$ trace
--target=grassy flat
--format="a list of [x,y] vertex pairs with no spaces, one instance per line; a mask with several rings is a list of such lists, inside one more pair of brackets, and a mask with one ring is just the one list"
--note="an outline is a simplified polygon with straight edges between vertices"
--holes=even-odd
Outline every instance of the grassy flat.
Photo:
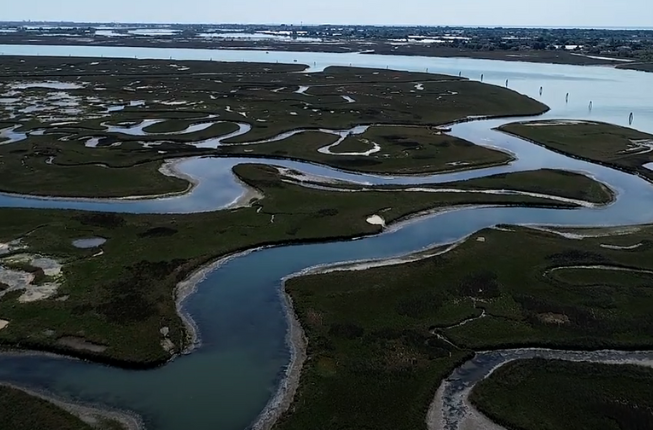
[[507,428],[522,430],[588,430],[603,429],[610,430],[650,428],[653,418],[653,370],[633,365],[611,365],[592,363],[579,363],[551,360],[535,359],[510,362],[494,372],[474,388],[471,397],[473,404],[487,416]]
[[[569,199],[580,200],[596,204],[607,204],[614,199],[614,192],[604,185],[582,174],[554,169],[538,169],[538,170],[515,172],[492,175],[484,177],[445,183],[438,185],[423,185],[418,188],[431,189],[449,189],[453,188],[473,191],[494,190],[507,190],[546,195],[553,195]],[[384,186],[375,187],[379,189],[392,190],[399,190],[403,188],[398,186]],[[364,188],[359,186],[345,186],[351,189]]]
[[[115,169],[94,165],[80,165],[62,166],[54,165],[43,168],[45,164],[43,159],[27,159],[23,165],[20,159],[16,160],[7,159],[4,164],[5,169],[0,169],[0,181],[7,180],[1,188],[5,192],[46,196],[75,197],[112,197],[135,196],[150,196],[168,193],[182,192],[188,189],[190,184],[184,180],[163,175],[158,171],[162,163],[153,161],[121,169]],[[93,178],[92,182],[79,179],[81,178]],[[15,174],[17,170],[21,170],[21,175]]]
[[95,426],[89,425],[76,416],[48,401],[28,394],[20,390],[5,386],[0,386],[0,409],[2,413],[2,430],[30,430],[46,428],[61,430],[124,430],[123,426],[113,421],[102,420]]
[[321,154],[316,151],[321,148],[336,142],[339,137],[332,134],[322,133],[318,131],[306,131],[294,135],[285,139],[278,141],[253,145],[233,145],[225,146],[220,149],[220,153],[232,156],[260,156],[276,158],[288,158],[300,160],[320,162],[327,160],[333,161],[335,157]]
[[[451,170],[450,162],[465,161],[472,167],[499,164],[507,161],[506,155],[451,138],[432,136],[427,128],[398,128],[392,132],[382,129],[370,131],[370,137],[381,140],[385,151],[375,157],[344,157],[319,154],[313,143],[291,139],[257,148],[249,147],[196,148],[193,144],[227,135],[238,129],[237,122],[251,125],[251,132],[226,140],[230,143],[243,143],[273,137],[280,133],[300,128],[348,129],[356,125],[385,123],[430,126],[464,119],[472,115],[502,116],[539,114],[548,109],[545,105],[510,90],[450,76],[369,69],[331,67],[320,73],[297,73],[305,66],[251,63],[241,64],[215,62],[36,57],[25,58],[5,57],[0,68],[0,90],[13,94],[13,102],[0,105],[4,128],[18,126],[17,133],[31,133],[27,139],[0,145],[0,191],[58,196],[108,197],[176,192],[185,189],[185,182],[152,174],[162,160],[190,155],[244,155],[253,151],[258,155],[285,156],[347,168],[373,172],[414,173]],[[163,120],[147,126],[139,136],[120,129],[108,130],[107,126],[136,125],[144,120]],[[217,122],[212,127],[181,134],[189,126],[207,121]],[[97,184],[80,184],[76,177],[98,177]],[[91,137],[96,139],[96,147],[88,149],[85,145]]]
[[653,63],[649,62],[641,62],[643,63],[638,63],[628,64],[618,65],[617,68],[622,69],[635,70],[647,72],[653,72]]
[[598,204],[604,204],[610,202],[614,197],[613,192],[604,185],[586,176],[577,173],[551,169],[539,169],[539,170],[493,175],[481,178],[444,184],[443,187],[453,186],[472,190],[485,190],[489,189],[508,190],[545,194],[586,201]]
[[231,146],[221,148],[221,152],[231,155],[255,155],[290,158],[319,163],[341,169],[372,173],[397,174],[414,174],[437,173],[501,165],[511,161],[512,157],[502,152],[478,146],[470,142],[440,133],[427,127],[372,127],[362,135],[349,137],[330,151],[336,154],[366,152],[374,147],[375,142],[382,148],[379,152],[367,156],[359,155],[332,155],[319,153],[318,149],[336,142],[339,136],[313,131],[301,133],[280,141],[255,145]]
[[[291,280],[285,285],[308,337],[308,358],[303,370],[295,403],[276,428],[281,430],[311,428],[318,424],[324,429],[356,428],[403,429],[422,428],[428,406],[441,380],[463,358],[475,350],[527,346],[537,346],[570,349],[653,348],[650,311],[653,301],[651,275],[645,271],[653,270],[653,227],[642,227],[620,237],[590,237],[579,241],[544,232],[505,225],[507,231],[489,229],[478,232],[457,248],[445,254],[415,262],[360,271],[336,272],[306,276]],[[602,246],[615,243],[642,244],[635,249],[612,249]],[[487,316],[453,328],[467,318],[479,317],[484,310]],[[567,266],[598,266],[607,268],[571,269]],[[564,387],[572,394],[575,386],[575,380]],[[537,386],[533,386],[529,397],[535,399]],[[552,414],[557,409],[549,408],[539,414]],[[615,270],[621,267],[629,267],[636,272]],[[505,390],[504,399],[513,395]],[[558,382],[551,378],[549,387]]]
[[510,124],[500,127],[500,130],[505,131],[530,140],[555,151],[620,169],[632,173],[636,173],[653,180],[653,171],[643,167],[648,163],[653,162],[653,153],[648,150],[653,144],[653,135],[645,133],[632,129],[604,123],[577,121],[537,121],[531,122]]
[[373,143],[379,144],[382,150],[370,156],[345,159],[332,157],[331,164],[344,168],[353,168],[359,171],[375,173],[391,173],[408,174],[433,173],[485,167],[504,164],[510,161],[512,157],[502,152],[475,145],[467,141],[447,135],[427,127],[372,127],[364,134],[347,138],[339,147],[334,148],[333,152],[363,152],[373,148]]

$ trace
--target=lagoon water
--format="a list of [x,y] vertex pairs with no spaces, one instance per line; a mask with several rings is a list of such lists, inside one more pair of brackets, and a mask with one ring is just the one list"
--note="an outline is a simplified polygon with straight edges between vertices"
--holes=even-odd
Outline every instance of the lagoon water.
[[[133,411],[142,416],[149,430],[243,430],[251,424],[271,398],[290,358],[284,335],[287,327],[280,299],[281,278],[312,266],[354,260],[387,258],[411,253],[435,244],[455,241],[480,229],[500,223],[582,225],[616,225],[653,222],[653,187],[646,181],[625,173],[558,155],[525,141],[490,130],[507,121],[493,120],[456,125],[451,133],[479,144],[498,147],[516,154],[518,160],[509,166],[423,178],[390,178],[341,172],[321,166],[274,160],[268,162],[313,174],[371,183],[435,183],[502,172],[551,167],[587,172],[618,191],[617,203],[601,209],[558,210],[525,208],[467,208],[422,218],[375,236],[353,241],[266,249],[233,259],[210,273],[184,305],[197,323],[204,344],[190,355],[180,357],[164,367],[148,371],[127,371],[74,360],[39,356],[0,356],[0,379],[54,392],[65,398]],[[653,74],[600,67],[584,67],[463,59],[447,59],[349,54],[194,50],[112,47],[2,46],[0,50],[3,54],[159,58],[241,61],[296,62],[310,65],[316,71],[330,65],[348,65],[453,74],[477,79],[484,73],[484,81],[503,86],[508,78],[511,88],[551,105],[552,110],[541,118],[589,119],[627,125],[630,112],[635,113],[633,127],[653,133],[653,106],[644,88],[653,88]],[[199,179],[201,184],[189,195],[161,201],[115,202],[91,202],[35,199],[12,195],[0,196],[1,206],[49,207],[142,212],[185,212],[217,209],[237,197],[243,190],[232,179],[230,167],[247,159],[207,159],[184,160],[179,169]],[[214,192],[216,183],[222,184],[218,196]],[[570,93],[569,102],[565,104],[565,93]]]

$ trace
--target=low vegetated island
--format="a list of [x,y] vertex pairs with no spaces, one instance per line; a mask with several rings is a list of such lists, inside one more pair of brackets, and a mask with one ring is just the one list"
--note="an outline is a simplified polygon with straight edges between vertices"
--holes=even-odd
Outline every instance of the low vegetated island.
[[653,180],[653,169],[646,166],[653,161],[653,135],[641,132],[631,128],[622,127],[610,124],[587,121],[553,121],[538,121],[508,124],[499,128],[501,130],[525,138],[553,150],[564,154],[613,167],[648,178]]
[[2,425],[5,430],[24,430],[44,428],[51,428],[61,430],[126,430],[133,430],[122,423],[104,414],[100,411],[95,411],[91,408],[81,407],[43,398],[38,393],[28,393],[10,386],[0,386],[0,409],[2,413]]
[[624,428],[643,429],[650,427],[653,420],[653,371],[649,368],[625,364],[611,365],[598,363],[555,361],[535,359],[512,362],[500,368],[475,387],[470,399],[479,410],[505,427],[526,430],[541,430],[550,429],[569,430],[620,429]]

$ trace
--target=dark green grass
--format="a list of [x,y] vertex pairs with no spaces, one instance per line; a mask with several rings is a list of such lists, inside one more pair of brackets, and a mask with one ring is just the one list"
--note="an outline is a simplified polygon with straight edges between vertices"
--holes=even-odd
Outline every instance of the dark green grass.
[[646,169],[643,165],[653,161],[653,152],[639,154],[632,152],[623,152],[632,146],[630,140],[653,139],[652,135],[632,129],[604,123],[593,123],[549,125],[543,126],[530,126],[526,123],[517,123],[509,124],[499,129],[531,140],[546,147],[558,152],[614,167],[633,173],[637,173],[649,179],[653,179],[653,171]]
[[647,273],[629,272],[624,272],[616,270],[606,270],[573,268],[563,268],[549,273],[548,276],[555,280],[566,284],[579,286],[577,288],[590,287],[603,288],[607,290],[614,289],[628,289],[634,286],[651,284],[651,274]]
[[577,173],[551,169],[540,169],[538,170],[494,175],[486,177],[450,183],[442,186],[445,187],[450,185],[466,189],[476,189],[480,190],[497,189],[511,190],[553,195],[600,204],[609,203],[614,197],[613,192],[604,185],[586,176]]
[[[30,395],[20,390],[4,386],[0,386],[0,411],[2,411],[2,421],[1,428],[4,430],[33,430],[42,429],[73,430],[91,430],[95,428],[87,424],[77,417],[47,401]],[[121,425],[116,427],[103,427],[107,430],[111,428],[122,429]]]
[[180,119],[172,119],[163,122],[148,126],[143,130],[148,133],[166,133],[179,132],[184,130],[188,127],[194,124],[200,123],[201,121],[188,120]]
[[617,66],[617,68],[622,69],[634,70],[648,72],[653,72],[653,63],[634,63],[632,64],[622,64]]
[[[405,429],[423,428],[426,409],[441,379],[457,360],[474,350],[527,346],[574,349],[653,348],[651,308],[653,304],[653,277],[640,277],[637,283],[629,272],[614,272],[607,276],[604,270],[592,270],[559,279],[547,275],[552,268],[574,265],[600,265],[652,269],[653,248],[645,247],[637,251],[612,250],[600,247],[610,238],[590,238],[574,241],[552,234],[510,226],[514,231],[484,230],[475,234],[459,247],[443,255],[411,263],[352,272],[335,272],[292,279],[285,285],[309,340],[308,360],[305,364],[295,405],[276,428],[286,430],[318,427],[324,429],[357,428]],[[627,236],[630,242],[650,242],[653,238],[653,228],[646,227]],[[488,316],[455,328],[447,328],[468,318],[481,315],[484,308]],[[434,332],[448,338],[456,347],[437,339]],[[442,370],[439,376],[428,371]]]
[[[606,204],[614,200],[614,193],[606,186],[584,175],[572,172],[552,169],[539,169],[539,170],[515,172],[446,183],[435,185],[423,185],[418,188],[435,189],[448,189],[452,188],[466,190],[505,190],[518,191],[557,196],[571,199],[587,201],[597,204]],[[404,187],[392,186],[378,186],[374,189],[393,190],[399,190]],[[346,189],[361,189],[366,187],[345,185]]]
[[[281,141],[255,145],[232,146],[222,147],[220,153],[232,155],[266,155],[276,157],[285,157],[319,163],[346,170],[375,173],[400,174],[410,174],[431,173],[492,166],[502,164],[511,160],[510,156],[501,152],[481,147],[464,140],[440,134],[425,127],[374,127],[361,136],[347,138],[344,142],[331,150],[335,153],[363,152],[373,148],[372,141],[381,145],[381,152],[367,156],[352,156],[332,155],[319,153],[318,149],[333,143],[337,140],[338,136],[312,131],[301,133]],[[449,163],[463,160],[470,164],[463,166],[449,165]]]
[[472,403],[486,415],[510,430],[643,430],[653,428],[653,370],[631,365],[610,365],[584,362],[578,363],[552,360],[534,359],[509,363],[495,371],[489,378],[479,383],[474,389],[471,396]]
[[373,148],[373,143],[369,140],[363,137],[357,138],[347,138],[337,146],[331,149],[331,153],[337,154],[356,153],[365,152]]
[[[346,129],[359,124],[398,124],[433,125],[464,119],[471,115],[501,116],[538,114],[548,109],[539,102],[506,89],[448,76],[383,70],[331,67],[320,73],[294,73],[304,67],[266,64],[241,64],[210,62],[178,62],[170,61],[31,57],[27,58],[5,57],[0,68],[0,84],[53,80],[81,84],[85,87],[64,92],[80,101],[80,113],[72,124],[54,125],[50,117],[59,115],[61,108],[39,114],[18,112],[38,99],[47,100],[53,90],[38,88],[23,89],[19,94],[33,99],[16,104],[17,118],[10,124],[21,124],[21,132],[47,127],[47,134],[0,147],[0,189],[10,192],[60,196],[107,197],[141,194],[159,194],[179,191],[187,185],[181,181],[151,174],[161,160],[197,154],[245,155],[253,148],[196,149],[192,143],[225,135],[236,130],[235,122],[249,122],[252,126],[251,133],[232,139],[231,143],[252,141],[272,137],[282,132],[299,128]],[[374,157],[342,157],[317,155],[315,145],[295,140],[254,149],[258,155],[285,156],[328,164],[339,168],[372,172],[413,173],[447,170],[447,163],[459,156],[468,158],[475,167],[506,162],[506,155],[450,138],[431,136],[427,129],[401,128],[393,131],[371,130],[370,135],[383,141],[384,153]],[[135,136],[121,133],[108,133],[101,124],[137,123],[145,119],[163,119],[167,121],[147,128],[152,133],[167,133],[181,130],[193,123],[205,121],[209,115],[217,115],[216,121],[225,121],[202,131],[187,134]],[[128,106],[123,110],[106,114],[106,105],[127,105],[135,101],[144,101],[144,106]],[[83,141],[90,136],[101,138],[97,148],[84,148]],[[83,184],[77,177],[97,177],[97,184]],[[293,93],[301,85],[311,86],[307,95]],[[166,142],[148,149],[140,142]],[[346,103],[342,95],[354,96],[356,103]],[[93,164],[126,168],[108,170]],[[425,86],[423,91],[415,91],[417,81]],[[186,103],[174,106],[163,104],[170,101]],[[51,156],[55,156],[52,166],[44,162]]]
[[[331,164],[343,168],[347,167],[366,172],[381,173],[415,174],[451,171],[492,166],[506,163],[513,158],[502,152],[475,145],[470,142],[440,133],[427,127],[372,127],[364,134],[347,138],[342,144],[335,148],[332,152],[363,152],[373,148],[373,141],[381,146],[381,151],[367,157],[331,157]],[[463,161],[464,165],[454,165],[454,163]]]
[[[0,171],[1,190],[8,192],[46,196],[79,197],[119,197],[132,195],[139,196],[148,196],[176,192],[182,192],[188,189],[189,185],[187,181],[177,178],[165,176],[158,171],[162,163],[155,161],[124,168],[116,169],[94,165],[82,165],[62,166],[45,164],[46,157],[32,157],[25,159],[7,159]],[[93,178],[88,180],[82,178]]]
[[291,158],[301,160],[320,162],[325,162],[332,161],[334,157],[317,153],[318,149],[333,143],[338,139],[338,136],[314,131],[307,131],[295,135],[289,138],[280,141],[253,145],[235,145],[225,146],[220,149],[220,153],[232,156],[247,156],[251,155],[260,156],[269,156],[283,158]]

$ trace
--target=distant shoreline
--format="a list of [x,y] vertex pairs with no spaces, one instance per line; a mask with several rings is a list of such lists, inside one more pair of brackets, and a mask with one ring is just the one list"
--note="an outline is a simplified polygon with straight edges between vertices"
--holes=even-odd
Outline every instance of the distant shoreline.
[[394,45],[384,40],[356,41],[345,40],[313,42],[266,40],[257,41],[247,40],[216,40],[198,37],[190,39],[176,39],[167,37],[91,37],[87,38],[75,37],[24,35],[9,33],[0,33],[0,45],[64,46],[117,47],[181,49],[230,50],[253,50],[271,52],[308,52],[354,54],[371,54],[393,56],[421,56],[435,58],[468,58],[472,59],[571,65],[582,66],[625,66],[629,64],[642,64],[646,67],[636,70],[651,71],[650,63],[643,63],[634,58],[632,62],[627,63],[618,58],[612,59],[582,55],[568,51],[529,50],[517,51],[487,50],[481,51],[459,48],[416,44]]
[[626,31],[653,31],[653,27],[623,26],[550,26],[494,24],[435,24],[431,25],[411,23],[397,23],[393,24],[387,23],[363,24],[352,23],[346,24],[334,22],[322,22],[318,23],[310,22],[251,22],[247,23],[229,22],[214,23],[210,22],[127,22],[105,21],[47,21],[31,20],[28,16],[21,19],[9,20],[0,20],[0,25],[8,25],[13,24],[22,26],[28,24],[32,26],[37,25],[54,25],[103,26],[110,25],[114,26],[133,27],[146,26],[156,28],[175,26],[210,26],[219,29],[223,27],[231,28],[245,26],[269,26],[273,27],[285,25],[312,27],[327,25],[336,25],[342,27],[351,27],[361,25],[374,28],[401,27],[445,28],[455,29],[459,28],[472,29],[500,29],[504,28],[513,29],[549,29],[572,30],[576,29]]

